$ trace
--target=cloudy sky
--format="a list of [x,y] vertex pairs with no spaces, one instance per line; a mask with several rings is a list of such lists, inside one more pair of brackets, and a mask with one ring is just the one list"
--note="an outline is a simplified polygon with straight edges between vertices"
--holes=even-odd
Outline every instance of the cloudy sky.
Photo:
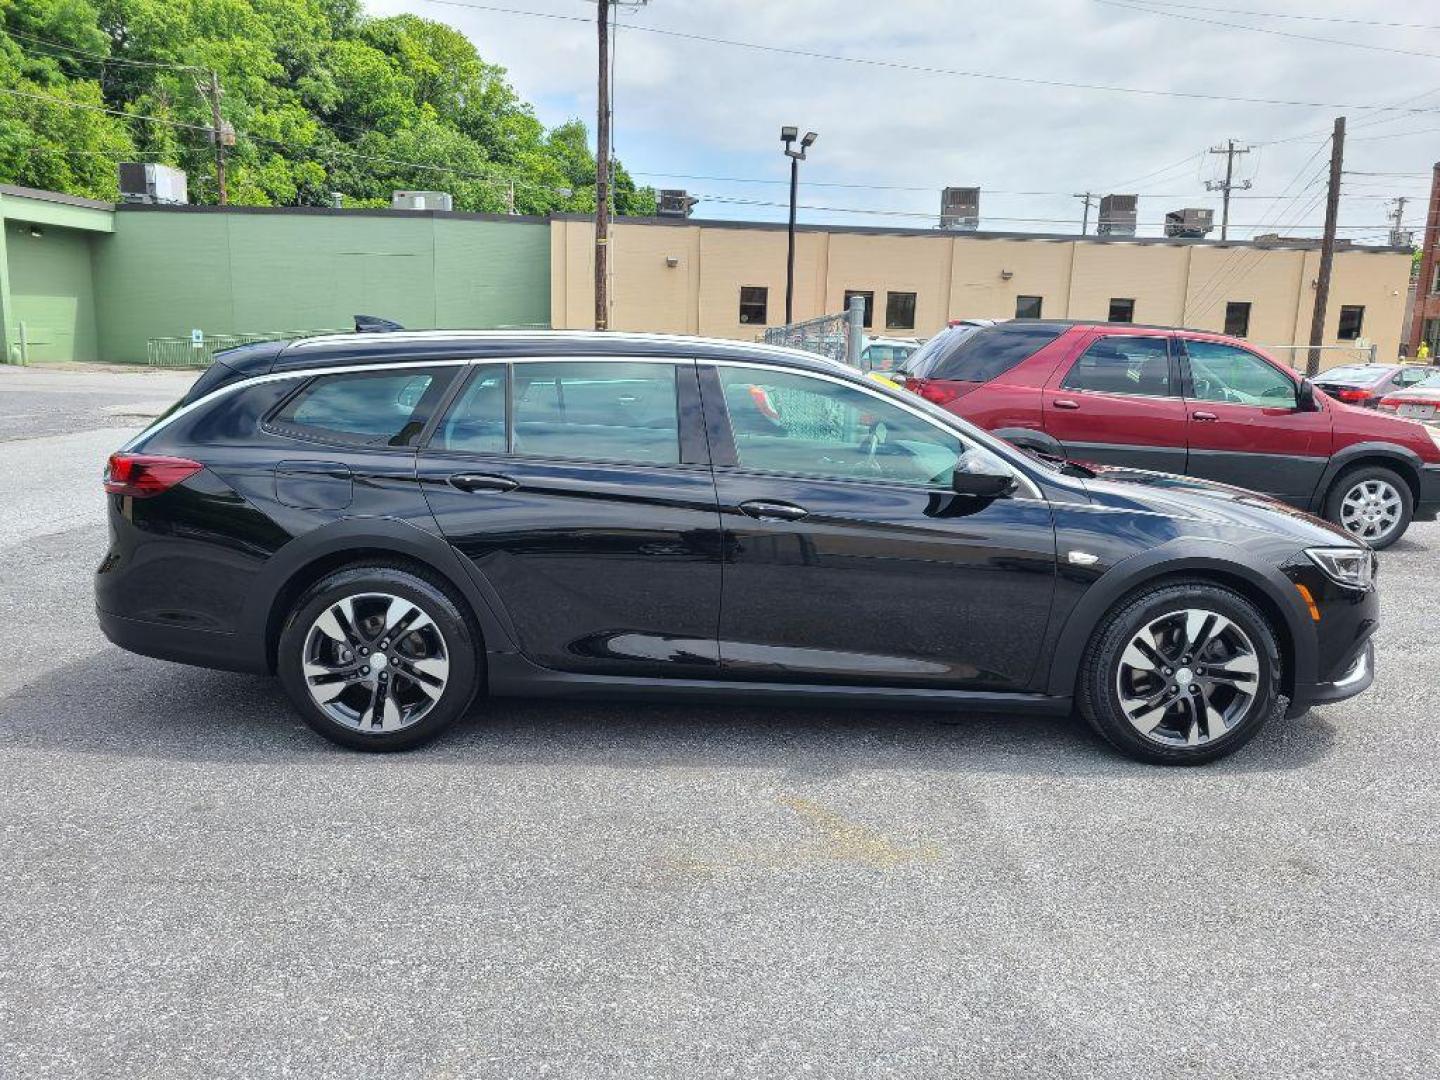
[[[1440,11],[1427,4],[1272,0],[961,0],[655,0],[618,15],[615,140],[618,154],[642,183],[687,189],[702,198],[696,217],[782,220],[788,174],[777,133],[784,123],[821,133],[802,171],[800,220],[926,227],[934,224],[942,186],[981,186],[983,228],[1064,233],[1079,227],[1079,191],[1139,193],[1141,233],[1157,234],[1169,209],[1219,205],[1204,183],[1221,175],[1224,159],[1203,151],[1232,137],[1254,149],[1238,160],[1237,175],[1254,183],[1231,203],[1232,237],[1264,232],[1315,234],[1322,220],[1328,132],[1336,114],[1349,122],[1341,236],[1382,242],[1391,197],[1407,194],[1406,224],[1421,224],[1431,164],[1440,158]],[[368,0],[372,14],[408,11],[451,24],[469,35],[485,58],[506,68],[515,87],[548,124],[579,116],[594,128],[595,2],[585,0]],[[1214,100],[1040,84],[1076,83],[1253,100]],[[794,55],[700,38],[824,54],[849,60]]]

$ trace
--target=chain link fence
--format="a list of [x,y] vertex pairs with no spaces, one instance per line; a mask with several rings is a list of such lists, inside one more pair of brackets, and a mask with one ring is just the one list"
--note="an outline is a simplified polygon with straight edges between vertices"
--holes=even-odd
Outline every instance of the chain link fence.
[[148,339],[146,345],[147,365],[164,368],[205,368],[211,364],[216,353],[241,346],[266,341],[290,340],[320,335],[350,332],[348,328],[344,330],[326,329],[263,332],[240,334],[207,334],[202,337],[161,337]]
[[859,369],[863,340],[864,300],[858,297],[854,297],[847,312],[768,328],[760,335],[763,343],[793,348],[821,355]]
[[[1378,346],[1370,343],[1362,345],[1324,345],[1316,347],[1319,354],[1319,372],[1344,365],[1374,363],[1378,361]],[[1257,347],[1298,372],[1305,373],[1311,347],[1307,345],[1277,345],[1261,344]]]

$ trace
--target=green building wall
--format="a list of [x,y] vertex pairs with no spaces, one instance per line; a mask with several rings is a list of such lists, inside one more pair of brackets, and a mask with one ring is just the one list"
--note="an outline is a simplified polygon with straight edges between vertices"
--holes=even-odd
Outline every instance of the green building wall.
[[351,328],[355,314],[380,315],[412,328],[548,327],[550,318],[550,231],[547,219],[512,216],[381,210],[113,206],[54,193],[9,187],[0,189],[0,362],[25,357],[30,361],[77,360],[144,362],[149,338],[188,338],[196,328],[208,337]]
[[23,342],[30,361],[65,360],[94,361],[98,356],[91,255],[91,237],[88,233],[52,227],[46,228],[7,221],[7,248],[11,266],[10,291],[17,347]]
[[95,242],[96,320],[108,360],[144,360],[147,338],[189,336],[193,328],[215,335],[349,328],[355,314],[378,315],[414,329],[549,325],[550,227],[541,219],[420,212],[299,210],[122,208],[117,211],[115,234]]

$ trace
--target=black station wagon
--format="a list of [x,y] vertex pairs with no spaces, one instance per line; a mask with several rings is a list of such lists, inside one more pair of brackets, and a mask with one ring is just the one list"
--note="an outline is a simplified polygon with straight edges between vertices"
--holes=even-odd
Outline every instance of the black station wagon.
[[747,343],[625,334],[392,332],[253,345],[222,354],[172,410],[111,457],[106,475],[111,541],[96,578],[100,625],[120,647],[172,661],[278,675],[298,711],[323,736],[362,750],[408,749],[432,737],[483,697],[566,695],[680,696],[718,701],[842,701],[885,709],[1077,711],[1122,752],[1157,763],[1203,762],[1239,748],[1271,716],[1354,695],[1372,683],[1375,554],[1339,529],[1249,491],[1164,474],[1083,467],[1026,453],[926,402],[809,355]]

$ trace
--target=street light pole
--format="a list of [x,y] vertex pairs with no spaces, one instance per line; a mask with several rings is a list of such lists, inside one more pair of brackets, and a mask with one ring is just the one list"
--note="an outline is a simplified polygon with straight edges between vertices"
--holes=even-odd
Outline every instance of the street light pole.
[[795,243],[798,183],[798,163],[806,158],[806,151],[818,137],[815,132],[807,132],[801,140],[798,150],[793,145],[799,136],[798,127],[786,126],[781,129],[781,139],[785,146],[784,152],[791,160],[789,214],[787,236],[787,263],[785,309],[785,323],[793,322],[793,303]]

